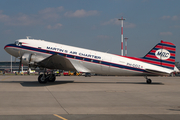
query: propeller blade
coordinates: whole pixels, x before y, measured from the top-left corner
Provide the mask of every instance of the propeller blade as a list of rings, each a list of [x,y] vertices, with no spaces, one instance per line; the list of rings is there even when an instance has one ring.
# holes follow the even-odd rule
[[[20,71],[22,63],[22,58],[21,56],[20,61],[18,73],[20,73]]]

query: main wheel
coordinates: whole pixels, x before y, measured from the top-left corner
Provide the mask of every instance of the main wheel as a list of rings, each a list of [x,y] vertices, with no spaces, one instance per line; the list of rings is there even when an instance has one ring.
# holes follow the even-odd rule
[[[147,79],[147,84],[151,84],[152,80],[151,82],[151,79]]]
[[[45,73],[44,76],[42,73],[40,76],[39,74],[38,81],[40,83],[47,83],[46,77]]]
[[[56,78],[55,74],[49,74],[46,79],[48,82],[53,82],[57,79]]]

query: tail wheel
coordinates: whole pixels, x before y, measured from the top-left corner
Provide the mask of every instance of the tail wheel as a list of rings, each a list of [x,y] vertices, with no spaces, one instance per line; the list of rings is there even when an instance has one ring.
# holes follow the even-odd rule
[[[91,77],[91,73],[85,73],[85,77]]]
[[[151,84],[152,80],[151,82],[151,79],[147,79],[147,84]]]
[[[46,76],[46,74],[41,74],[40,76],[39,74],[38,81],[40,83],[47,83]]]

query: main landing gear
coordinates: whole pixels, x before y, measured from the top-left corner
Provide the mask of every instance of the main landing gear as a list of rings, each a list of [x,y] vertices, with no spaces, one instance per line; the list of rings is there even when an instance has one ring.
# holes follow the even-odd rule
[[[55,73],[54,75],[52,71],[50,74],[45,74],[45,70],[44,73],[39,75],[38,80],[39,83],[41,83],[54,82],[56,79]]]
[[[147,75],[146,77],[145,75],[146,81],[147,84],[151,84],[152,82],[152,80],[148,78],[147,79]]]

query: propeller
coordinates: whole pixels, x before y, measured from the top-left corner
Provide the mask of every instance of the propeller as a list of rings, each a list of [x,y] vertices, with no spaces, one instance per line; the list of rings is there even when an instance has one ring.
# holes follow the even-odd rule
[[[20,53],[20,51],[18,51],[19,55],[20,62],[19,66],[18,73],[20,73],[20,71],[22,63],[22,57]]]
[[[20,71],[22,63],[22,55],[20,58],[20,62],[19,66],[18,73],[20,73]]]

